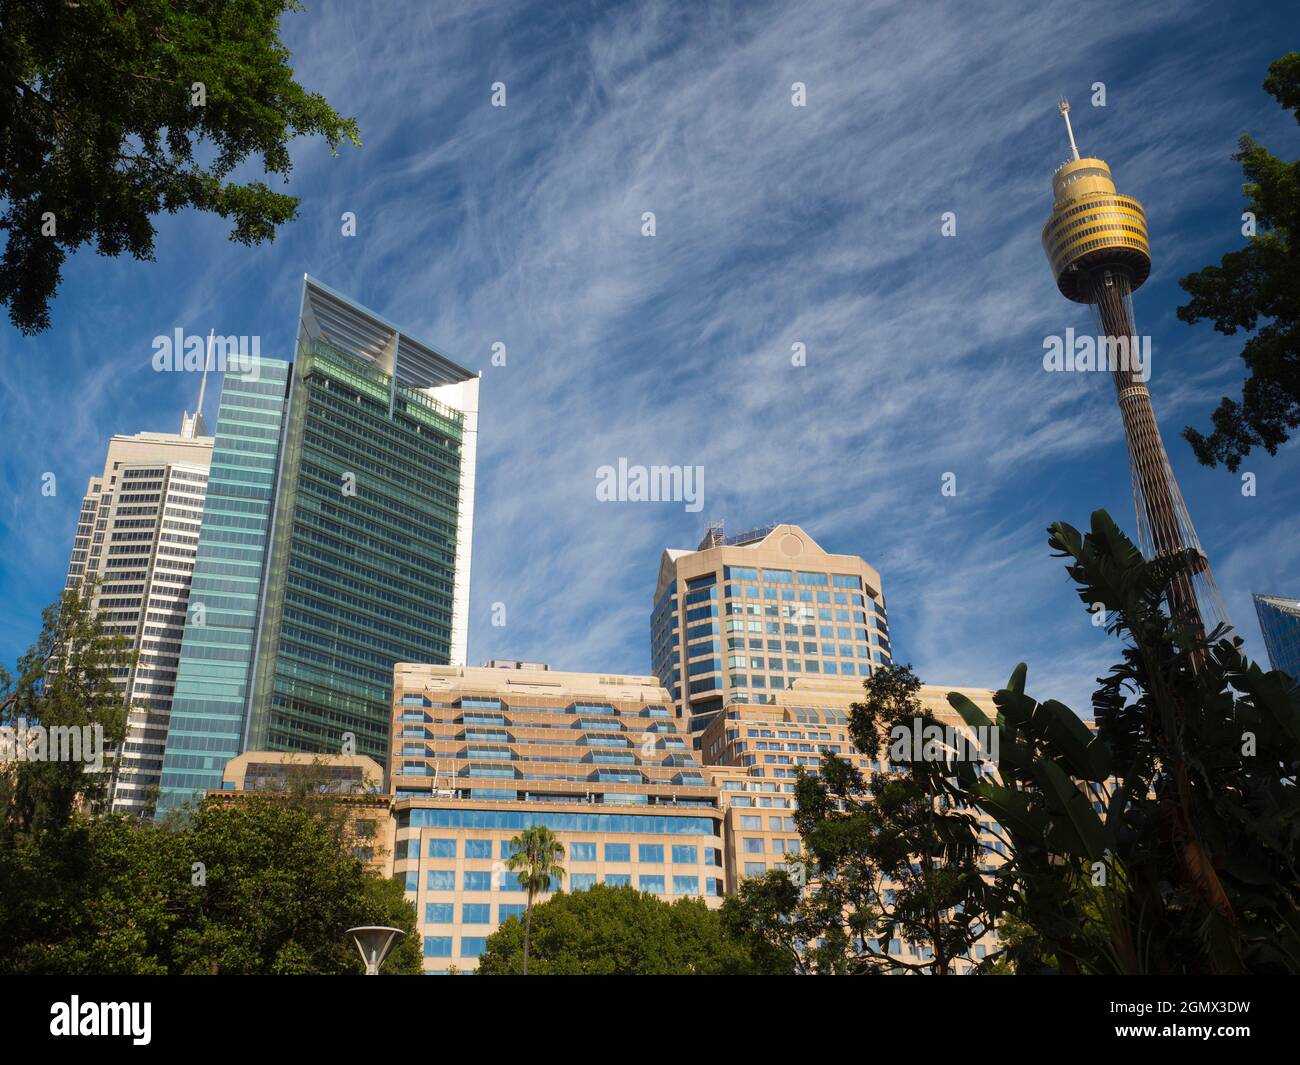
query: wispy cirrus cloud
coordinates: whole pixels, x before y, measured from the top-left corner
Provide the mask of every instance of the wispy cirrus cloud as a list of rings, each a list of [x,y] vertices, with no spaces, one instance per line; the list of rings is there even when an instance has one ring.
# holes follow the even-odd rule
[[[1122,185],[1149,205],[1158,262],[1137,311],[1157,340],[1156,410],[1203,539],[1225,582],[1283,581],[1244,547],[1294,517],[1294,497],[1246,497],[1226,473],[1196,469],[1176,430],[1206,413],[1239,376],[1233,344],[1173,321],[1177,277],[1232,247],[1239,180],[1227,155],[1240,125],[1280,137],[1285,126],[1257,85],[1269,58],[1266,15],[1245,28],[1209,4],[840,4],[413,5],[364,18],[352,4],[322,3],[285,23],[300,77],[359,120],[366,146],[332,160],[319,144],[297,149],[292,189],[304,197],[301,217],[272,247],[250,251],[225,245],[220,225],[190,217],[164,221],[156,266],[78,260],[23,400],[4,398],[17,423],[34,432],[68,379],[99,382],[76,406],[52,461],[84,478],[101,458],[107,433],[171,427],[189,396],[139,370],[140,344],[177,324],[202,332],[214,315],[287,351],[302,272],[312,272],[484,373],[470,655],[539,658],[570,669],[648,670],[648,615],[660,551],[698,542],[704,517],[726,517],[734,527],[795,520],[831,550],[862,553],[883,572],[898,653],[936,683],[996,685],[1024,658],[1047,690],[1084,709],[1092,680],[1113,657],[1046,549],[1044,527],[1058,517],[1082,525],[1097,506],[1132,526],[1127,467],[1109,380],[1041,372],[1042,337],[1090,320],[1056,294],[1037,240],[1065,143],[1052,107],[1061,91],[1074,97],[1081,143],[1112,162]],[[706,508],[595,501],[595,469],[618,460],[704,466]],[[32,557],[8,643],[56,588],[70,539],[74,504],[66,498],[33,527],[15,521],[5,537],[9,557]],[[39,448],[26,448],[4,467],[16,514],[25,513]],[[33,344],[5,337],[5,360],[32,358]],[[1277,477],[1298,469],[1294,448],[1270,462]],[[1087,106],[1095,81],[1107,83],[1107,107]],[[341,236],[342,212],[357,214],[358,237]],[[940,496],[942,473],[957,474],[957,497]],[[492,83],[506,83],[508,106],[491,107]],[[956,212],[957,237],[940,235],[943,212]],[[493,603],[507,604],[507,627],[490,625]],[[504,368],[488,362],[496,341],[509,351]],[[793,83],[806,86],[807,107],[791,106]],[[791,365],[794,343],[806,344],[807,366]],[[643,214],[654,212],[656,236],[642,236]]]

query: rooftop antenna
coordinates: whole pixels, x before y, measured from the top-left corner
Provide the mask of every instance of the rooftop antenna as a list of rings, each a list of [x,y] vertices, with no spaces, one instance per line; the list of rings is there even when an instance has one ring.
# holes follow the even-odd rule
[[[198,437],[207,435],[206,426],[202,417],[202,409],[204,404],[206,388],[206,379],[209,367],[215,335],[215,328],[210,330],[201,379],[197,408],[192,417],[187,410],[182,417],[181,435],[187,439],[194,439]]]
[[[1058,108],[1065,123],[1070,144],[1072,159],[1076,161],[1080,159],[1080,155],[1076,145],[1069,116],[1070,106],[1067,99],[1062,98],[1058,103]]]
[[[201,416],[204,403],[206,386],[206,378],[209,367],[211,354],[215,335],[215,327],[211,328],[207,346],[205,353],[205,361],[201,377],[201,382],[197,408],[196,412],[196,416]]]

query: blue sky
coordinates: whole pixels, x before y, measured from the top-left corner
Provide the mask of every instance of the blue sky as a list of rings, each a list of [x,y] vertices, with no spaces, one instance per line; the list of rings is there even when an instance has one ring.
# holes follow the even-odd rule
[[[710,517],[738,530],[780,520],[802,524],[827,550],[860,553],[882,572],[896,651],[929,683],[1000,686],[1018,660],[1029,661],[1030,692],[1088,710],[1088,692],[1119,650],[1083,612],[1043,529],[1056,518],[1082,525],[1102,506],[1133,532],[1132,496],[1113,388],[1103,375],[1043,373],[1043,337],[1091,327],[1087,311],[1058,297],[1037,238],[1051,205],[1050,176],[1068,150],[1054,102],[1068,95],[1080,148],[1110,161],[1120,188],[1147,205],[1155,264],[1136,300],[1139,328],[1154,338],[1153,398],[1173,464],[1230,613],[1255,657],[1263,653],[1249,592],[1300,595],[1300,445],[1247,459],[1258,494],[1243,497],[1239,477],[1199,467],[1178,432],[1240,386],[1240,340],[1177,322],[1178,278],[1240,245],[1241,173],[1229,157],[1244,130],[1287,159],[1298,155],[1297,125],[1260,88],[1268,63],[1294,43],[1298,19],[1290,5],[1043,3],[433,4],[385,5],[382,16],[340,0],[313,0],[283,25],[300,81],[358,120],[365,146],[331,158],[323,143],[298,143],[289,190],[302,198],[300,216],[270,247],[232,245],[220,220],[189,213],[161,218],[154,264],[80,254],[69,261],[49,332],[32,339],[0,325],[0,595],[0,661],[12,664],[62,585],[80,498],[113,433],[176,429],[198,379],[151,370],[152,337],[176,330],[261,335],[264,355],[289,355],[303,272],[319,277],[483,374],[469,661],[519,656],[570,669],[648,672],[648,615],[661,550],[696,545]],[[619,461],[704,466],[705,505],[597,502],[596,468]],[[359,235],[342,237],[340,216],[355,211]],[[491,107],[491,84],[505,82],[507,107]],[[1089,106],[1094,82],[1106,83],[1106,107]],[[957,213],[957,236],[940,236],[945,211]],[[957,496],[940,495],[943,473],[957,474]],[[793,82],[806,84],[807,107],[791,106]],[[57,474],[58,495],[41,495],[43,472]],[[643,212],[656,213],[656,236],[641,236]],[[807,366],[791,366],[793,343],[806,344]],[[491,626],[494,602],[506,604],[506,627]],[[506,366],[489,362],[496,341],[506,344]]]

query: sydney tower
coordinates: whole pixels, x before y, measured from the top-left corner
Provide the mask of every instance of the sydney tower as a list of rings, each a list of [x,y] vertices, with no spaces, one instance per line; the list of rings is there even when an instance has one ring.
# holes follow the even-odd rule
[[[1131,295],[1148,279],[1151,263],[1146,217],[1140,201],[1117,193],[1109,166],[1099,158],[1079,156],[1070,122],[1068,102],[1061,101],[1060,108],[1070,142],[1071,156],[1053,176],[1054,205],[1040,236],[1060,292],[1069,300],[1092,306],[1101,348],[1112,353],[1138,340]],[[1198,638],[1213,632],[1218,624],[1227,620],[1206,556],[1202,549],[1164,448],[1147,386],[1129,359],[1111,359],[1111,368],[1126,437],[1138,527],[1138,542],[1146,558],[1191,553],[1169,590],[1169,611]]]

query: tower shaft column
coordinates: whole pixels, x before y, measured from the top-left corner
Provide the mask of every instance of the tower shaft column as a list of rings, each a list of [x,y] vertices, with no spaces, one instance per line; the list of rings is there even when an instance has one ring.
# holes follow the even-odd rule
[[[1129,458],[1140,545],[1149,558],[1176,555],[1194,548],[1198,558],[1172,581],[1169,591],[1171,614],[1189,627],[1194,637],[1201,639],[1207,634],[1193,578],[1204,568],[1196,538],[1175,480],[1161,436],[1148,389],[1132,362],[1127,366],[1116,364],[1112,373],[1123,422]],[[1121,270],[1107,271],[1090,278],[1091,303],[1095,307],[1103,335],[1112,340],[1122,339],[1132,345],[1137,343],[1136,327],[1129,303],[1131,292],[1129,277]]]

